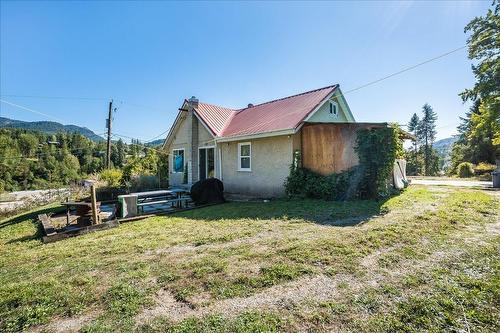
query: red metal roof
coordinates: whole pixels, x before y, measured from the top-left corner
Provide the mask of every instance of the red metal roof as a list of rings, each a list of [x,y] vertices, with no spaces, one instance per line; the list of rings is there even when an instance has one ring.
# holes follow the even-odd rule
[[[209,104],[205,103],[199,102],[198,107],[194,108],[198,116],[203,119],[206,124],[216,136],[221,136],[222,131],[232,117],[236,112],[236,110]]]
[[[334,85],[283,98],[239,110],[235,110],[208,104],[200,102],[196,110],[197,114],[202,118],[210,129],[219,137],[226,137],[256,134],[290,129],[294,129],[317,107],[339,86]]]

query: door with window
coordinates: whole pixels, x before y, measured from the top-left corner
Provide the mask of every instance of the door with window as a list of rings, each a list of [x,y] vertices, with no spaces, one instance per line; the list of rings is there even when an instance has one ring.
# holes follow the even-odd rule
[[[203,180],[209,178],[213,178],[215,175],[215,150],[212,146],[212,148],[199,148],[199,180]]]

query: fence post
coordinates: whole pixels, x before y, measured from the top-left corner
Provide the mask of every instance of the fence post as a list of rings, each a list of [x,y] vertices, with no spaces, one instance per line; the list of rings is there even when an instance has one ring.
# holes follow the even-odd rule
[[[96,196],[95,187],[93,183],[91,186],[91,200],[92,214],[93,224],[97,224],[99,223],[98,218],[97,207],[96,200]]]

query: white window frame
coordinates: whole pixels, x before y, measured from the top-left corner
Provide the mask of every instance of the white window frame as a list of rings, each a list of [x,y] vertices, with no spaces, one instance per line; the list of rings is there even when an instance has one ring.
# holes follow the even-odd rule
[[[172,173],[178,174],[183,173],[184,173],[185,163],[186,162],[185,159],[186,158],[185,153],[185,149],[183,148],[172,149]],[[175,156],[175,152],[178,151],[183,151],[183,166],[182,171],[177,172],[176,173],[174,164]]]
[[[337,102],[332,100],[330,100],[329,103],[329,114],[334,117],[338,117],[339,115],[339,106]],[[330,112],[330,111],[332,108],[333,105],[335,112]]]
[[[238,143],[238,171],[247,172],[251,172],[252,159],[251,154],[252,156],[252,149],[251,142],[240,142],[242,143]],[[249,168],[242,168],[241,165],[241,158],[244,157],[248,157],[249,159]],[[241,156],[241,148],[242,146],[246,146],[248,145],[249,147],[249,156]]]

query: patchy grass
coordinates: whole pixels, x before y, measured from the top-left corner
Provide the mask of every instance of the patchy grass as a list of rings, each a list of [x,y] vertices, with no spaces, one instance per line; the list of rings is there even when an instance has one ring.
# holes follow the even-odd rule
[[[85,332],[133,331],[156,332],[269,332],[302,330],[319,331],[419,331],[464,330],[497,331],[499,314],[498,294],[499,240],[491,226],[499,220],[499,201],[485,191],[413,186],[400,195],[385,201],[328,202],[317,200],[299,200],[224,204],[181,213],[174,216],[152,218],[122,225],[118,228],[85,235],[50,244],[42,244],[34,212],[0,222],[0,331],[13,332],[36,327],[50,331],[62,319],[88,315],[89,310],[96,314],[79,326]],[[325,290],[336,290],[335,297],[317,299],[318,295],[304,288],[301,302],[284,300],[282,305],[256,306],[238,310],[229,305],[276,288],[286,289],[287,285],[315,276],[323,276],[331,282]],[[145,321],[137,321],[144,311],[158,306],[157,294],[161,289],[171,295],[174,308],[161,308]]]

